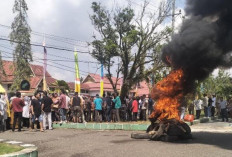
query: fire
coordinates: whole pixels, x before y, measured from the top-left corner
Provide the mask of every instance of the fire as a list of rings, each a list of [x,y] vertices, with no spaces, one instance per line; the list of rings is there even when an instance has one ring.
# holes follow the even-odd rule
[[[170,73],[167,77],[157,83],[155,87],[154,86],[151,94],[152,98],[156,100],[156,105],[155,105],[153,113],[150,116],[150,118],[153,118],[157,116],[158,115],[160,115],[158,119],[160,120],[169,119],[175,119],[179,121],[180,120],[179,111],[180,101],[183,97],[183,70],[181,69],[177,70],[175,70]]]

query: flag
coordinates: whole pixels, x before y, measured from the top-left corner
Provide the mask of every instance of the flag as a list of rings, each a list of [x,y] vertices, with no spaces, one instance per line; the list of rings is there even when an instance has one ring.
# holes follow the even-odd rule
[[[44,52],[44,67],[43,71],[44,69],[43,74],[43,90],[46,91],[47,91],[46,75],[47,63],[47,51],[45,45],[45,41],[43,42]]]
[[[6,92],[2,85],[0,83],[0,93],[5,93]]]
[[[103,78],[104,80],[103,66],[103,64],[101,64],[101,74],[100,87],[100,96],[103,97],[104,85]]]
[[[78,59],[78,55],[76,50],[76,48],[74,52],[75,60],[75,70],[76,74],[75,83],[75,92],[78,92],[80,95],[80,90],[81,92],[80,87],[80,79],[79,70]]]
[[[7,117],[10,117],[11,116],[10,105],[8,98],[7,91],[5,94],[5,98],[7,106],[7,111],[6,109],[7,115]]]

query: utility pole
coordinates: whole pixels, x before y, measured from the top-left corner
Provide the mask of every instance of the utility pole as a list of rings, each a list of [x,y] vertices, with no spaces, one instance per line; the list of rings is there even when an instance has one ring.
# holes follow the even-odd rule
[[[174,34],[175,24],[175,9],[176,7],[175,6],[176,0],[172,0],[172,36]]]

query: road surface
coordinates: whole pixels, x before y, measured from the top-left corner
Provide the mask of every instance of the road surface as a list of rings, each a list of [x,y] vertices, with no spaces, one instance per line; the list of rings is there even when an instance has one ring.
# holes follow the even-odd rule
[[[139,157],[157,157],[155,156],[164,157],[232,157],[232,124],[226,123],[218,122],[216,123],[207,123],[195,125],[191,127],[193,134],[193,140],[171,143],[160,142],[145,140],[139,140],[131,139],[130,136],[133,131],[107,131],[85,130],[63,129],[58,129],[47,131],[43,133],[39,132],[21,131],[23,132],[14,132],[8,131],[4,133],[0,133],[0,139],[16,140],[34,144],[38,147],[39,156],[44,157],[120,157],[124,156]]]

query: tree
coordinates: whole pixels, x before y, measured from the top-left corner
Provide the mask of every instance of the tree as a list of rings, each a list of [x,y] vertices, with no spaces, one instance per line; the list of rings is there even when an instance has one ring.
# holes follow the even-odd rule
[[[19,89],[20,82],[25,79],[29,79],[30,75],[31,75],[31,71],[29,62],[33,61],[32,60],[32,55],[30,43],[30,34],[31,30],[27,22],[27,12],[28,8],[26,3],[25,0],[15,0],[15,2],[13,8],[13,13],[17,14],[11,26],[12,31],[10,34],[11,44],[15,46],[15,49],[13,53],[14,69],[14,81],[11,87],[11,89]]]
[[[120,72],[123,76],[123,83],[121,93],[121,97],[125,97],[128,93],[130,89],[140,81],[141,81],[162,68],[164,66],[160,59],[162,43],[167,40],[172,30],[170,28],[166,27],[161,30],[158,30],[161,23],[163,23],[169,12],[171,7],[169,1],[161,3],[158,11],[150,12],[148,17],[147,11],[147,7],[149,3],[146,0],[143,5],[141,13],[136,17],[134,11],[130,6],[130,4],[126,7],[122,9],[118,8],[112,11],[111,12],[103,7],[100,3],[94,2],[92,4],[93,14],[91,17],[92,22],[94,26],[101,36],[101,40],[94,37],[94,41],[92,43],[94,49],[92,53],[93,57],[103,64],[108,73],[106,76],[109,80],[115,92],[117,92],[117,81],[118,83]],[[112,79],[112,73],[111,68],[116,65],[117,69],[116,71],[117,79],[115,84]],[[114,59],[118,58],[120,64],[115,64]]]
[[[58,92],[60,92],[61,89],[68,90],[69,91],[70,90],[68,84],[63,80],[57,80],[55,84],[56,88],[55,86],[55,91]]]
[[[224,96],[228,98],[232,93],[232,82],[231,84],[232,79],[228,73],[224,70],[223,69],[219,69],[218,74],[217,76],[213,76],[212,74],[205,80],[202,83],[202,92],[206,93],[211,95],[214,94],[221,96]]]
[[[6,75],[6,74],[3,67],[2,56],[0,51],[0,72],[1,76],[7,76]],[[1,77],[0,78],[0,84],[1,82]]]

